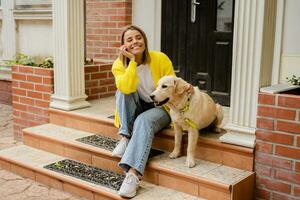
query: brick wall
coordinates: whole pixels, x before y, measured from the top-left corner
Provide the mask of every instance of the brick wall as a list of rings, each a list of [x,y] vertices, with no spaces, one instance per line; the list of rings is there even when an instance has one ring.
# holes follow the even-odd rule
[[[257,143],[255,153],[255,170],[257,175],[256,184],[257,199],[290,200],[300,199],[300,95],[274,94],[259,93],[258,101],[257,128],[256,135]]]
[[[0,80],[0,103],[2,104],[11,105],[12,103],[12,92],[11,94],[12,86],[12,82],[7,80]]]
[[[25,66],[12,66],[12,77],[13,81],[12,83],[13,111],[14,131],[14,135],[17,140],[22,140],[22,129],[28,127],[34,126],[50,122],[49,121],[49,115],[48,110],[50,101],[50,97],[53,92],[53,69],[48,69],[35,67]]]
[[[132,0],[86,0],[86,54],[87,58],[92,58],[92,59],[104,62],[112,62],[117,56],[117,49],[120,45],[120,36],[124,27],[131,24],[132,14]]]
[[[92,99],[96,99],[105,97],[112,96],[115,94],[116,87],[115,86],[114,78],[111,72],[111,64],[99,64],[95,65],[89,65],[85,66],[85,92],[88,96],[88,100]]]

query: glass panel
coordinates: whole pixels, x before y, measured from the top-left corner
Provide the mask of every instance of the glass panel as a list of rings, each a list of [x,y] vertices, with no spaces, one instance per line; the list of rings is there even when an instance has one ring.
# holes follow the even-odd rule
[[[52,0],[15,0],[15,8],[18,9],[51,9],[52,4]]]
[[[233,0],[217,0],[217,15],[216,30],[219,32],[231,32],[232,30],[232,23],[233,5]]]

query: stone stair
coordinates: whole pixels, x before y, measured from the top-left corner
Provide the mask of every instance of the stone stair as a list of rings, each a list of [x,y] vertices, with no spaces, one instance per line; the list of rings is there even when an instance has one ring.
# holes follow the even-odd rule
[[[113,125],[113,120],[102,114],[93,114],[91,110],[95,111],[100,108],[93,107],[89,108],[76,111],[67,112],[54,109],[50,109],[50,123],[35,127],[28,128],[23,130],[24,136],[24,145],[0,151],[0,167],[49,185],[93,200],[102,199],[121,199],[114,190],[72,177],[43,168],[47,164],[66,159],[74,160],[88,165],[118,173],[123,173],[117,166],[119,159],[111,156],[111,151],[80,142],[77,139],[97,134],[118,140],[117,134],[117,130]],[[156,135],[152,147],[165,152],[150,159],[147,165],[139,193],[134,199],[208,199],[221,200],[253,199],[254,180],[253,163],[253,150],[247,148],[226,144],[220,143],[215,134],[206,133],[199,138],[198,146],[196,151],[197,163],[196,168],[188,168],[184,166],[185,156],[172,160],[168,158],[168,153],[173,149],[173,140],[174,134],[172,130],[166,129]],[[183,141],[185,150],[187,143],[186,136]],[[102,111],[107,108],[103,107]]]

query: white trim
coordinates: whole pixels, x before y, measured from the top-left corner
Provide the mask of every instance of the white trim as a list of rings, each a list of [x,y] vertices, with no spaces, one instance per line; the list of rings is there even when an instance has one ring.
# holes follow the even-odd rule
[[[46,10],[13,10],[14,18],[17,20],[52,20],[52,10],[48,10],[50,9]]]
[[[275,37],[274,46],[273,67],[272,68],[272,80],[271,84],[274,85],[279,83],[280,81],[280,69],[281,59],[283,32],[284,13],[285,9],[285,0],[277,0],[277,4],[276,23]]]

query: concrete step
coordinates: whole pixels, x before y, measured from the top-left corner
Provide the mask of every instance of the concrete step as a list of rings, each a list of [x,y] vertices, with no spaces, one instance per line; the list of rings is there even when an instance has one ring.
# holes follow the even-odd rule
[[[0,167],[13,172],[22,176],[27,177],[55,188],[59,189],[84,197],[89,200],[122,199],[117,193],[117,191],[104,186],[86,181],[67,175],[44,168],[48,164],[54,163],[67,159],[64,157],[23,145],[18,146],[3,150],[0,151]],[[139,200],[148,200],[152,199],[163,200],[172,200],[176,199],[189,200],[201,200],[201,198],[196,197],[180,192],[145,182],[141,182],[137,197],[132,199]]]
[[[218,138],[220,135],[214,133],[202,132],[199,138],[197,148],[195,154],[196,158],[197,158],[218,163],[248,171],[253,171],[254,151],[253,149],[224,143],[220,142]],[[83,131],[99,134],[113,138],[118,140],[117,128],[113,124],[113,119],[108,118],[109,114],[104,115],[102,114],[91,114],[90,111],[94,108],[89,108],[88,113],[84,110],[72,111],[69,112],[55,109],[49,109],[50,117],[50,123]],[[164,129],[156,135],[153,141],[153,147],[167,151],[172,151],[174,144],[174,131],[170,129]],[[185,155],[187,147],[187,134],[183,138],[183,155]],[[99,109],[98,107],[93,109]]]
[[[254,179],[254,172],[242,170],[223,165],[219,163],[211,162],[199,159],[195,168],[187,168],[184,164],[185,160],[184,156],[180,158],[172,160],[168,158],[168,152],[149,160],[143,180],[189,194],[209,199],[239,199],[241,194],[244,195],[242,199],[252,199]],[[24,143],[27,145],[86,163],[99,167],[121,173],[123,172],[117,166],[119,158],[112,157],[110,151],[103,149],[79,142],[75,139],[77,139],[93,135],[93,133],[82,131],[53,124],[47,124],[29,128],[23,130],[24,134]],[[101,131],[105,132],[105,128]]]

